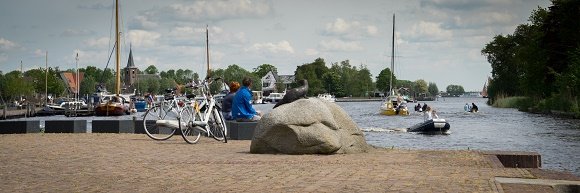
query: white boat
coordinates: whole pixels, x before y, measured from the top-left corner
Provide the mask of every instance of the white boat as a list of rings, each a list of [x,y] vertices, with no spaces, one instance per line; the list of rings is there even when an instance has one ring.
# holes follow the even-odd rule
[[[321,99],[325,101],[331,102],[335,102],[336,101],[335,96],[332,95],[328,93],[323,93],[325,94],[319,94],[317,98]]]
[[[379,111],[380,109],[380,114],[385,115],[409,115],[408,109],[406,105],[406,102],[400,94],[394,89],[392,84],[394,69],[394,44],[395,38],[394,40],[395,34],[395,15],[393,15],[393,29],[392,42],[391,65],[391,69],[390,67],[391,74],[389,90],[389,95],[385,99],[381,105]]]
[[[265,102],[276,103],[280,101],[284,97],[285,93],[269,93],[271,94],[263,99]]]

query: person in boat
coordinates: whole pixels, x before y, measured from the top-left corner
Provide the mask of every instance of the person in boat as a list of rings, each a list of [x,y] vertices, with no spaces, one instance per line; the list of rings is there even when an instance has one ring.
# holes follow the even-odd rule
[[[229,84],[230,91],[224,98],[222,108],[222,113],[225,119],[228,120],[233,120],[232,113],[231,114],[233,100],[237,91],[239,90],[240,86],[239,82],[233,81]]]
[[[427,109],[428,105],[425,103],[424,103],[421,109],[421,111],[425,112]]]
[[[471,111],[472,112],[478,112],[478,107],[473,103],[472,102]]]
[[[466,112],[470,112],[471,110],[471,108],[467,102],[464,107],[464,111]]]
[[[431,108],[432,107],[426,106],[425,110],[423,111],[424,115],[424,120],[430,120],[432,119],[432,115]]]
[[[420,103],[418,103],[416,107],[415,105],[415,111],[418,112],[422,112],[422,108]]]
[[[253,97],[251,89],[252,81],[250,77],[245,77],[242,82],[242,86],[236,93],[233,99],[232,106],[232,116],[235,120],[240,122],[257,121],[261,119],[262,114],[254,109],[251,103],[252,97]]]

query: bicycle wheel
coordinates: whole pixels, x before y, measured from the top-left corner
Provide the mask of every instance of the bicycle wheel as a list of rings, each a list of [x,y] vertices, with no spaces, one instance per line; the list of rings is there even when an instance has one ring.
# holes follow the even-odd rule
[[[198,114],[192,114],[193,110],[190,108],[185,108],[181,113],[181,121],[186,123],[187,126],[181,128],[181,134],[183,138],[187,143],[194,144],[198,142],[201,136],[201,131],[202,129],[198,127],[200,126],[194,126],[196,127],[191,126],[192,122],[195,121],[200,120],[199,116],[196,115]]]
[[[213,138],[219,141],[224,141],[222,142],[227,143],[227,128],[225,124],[225,119],[224,121],[222,114],[221,116],[221,112],[214,108],[211,116],[209,122],[208,120],[209,128]]]
[[[157,122],[159,120],[177,120],[177,116],[169,108],[162,106],[155,106],[147,111],[143,116],[143,122],[145,133],[151,138],[155,140],[166,140],[170,138],[175,134],[176,128],[166,126],[158,125]]]

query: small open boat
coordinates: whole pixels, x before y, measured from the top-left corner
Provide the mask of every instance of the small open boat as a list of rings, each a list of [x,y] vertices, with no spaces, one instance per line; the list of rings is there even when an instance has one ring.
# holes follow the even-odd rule
[[[408,132],[431,133],[435,134],[442,133],[446,133],[450,128],[450,124],[444,119],[430,119],[420,123],[419,123],[407,129]]]

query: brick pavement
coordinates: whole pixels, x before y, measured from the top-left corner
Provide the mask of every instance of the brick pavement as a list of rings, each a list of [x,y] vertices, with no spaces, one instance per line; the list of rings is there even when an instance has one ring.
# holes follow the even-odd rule
[[[502,168],[495,167],[484,155],[474,151],[439,151],[388,149],[376,149],[369,153],[342,155],[266,155],[249,153],[250,141],[230,141],[226,144],[205,137],[197,144],[191,145],[184,142],[181,136],[174,136],[171,140],[160,142],[151,140],[146,135],[126,134],[92,134],[22,134],[0,135],[0,192],[213,192],[498,192],[498,188],[492,180],[494,176],[531,178],[535,177],[526,169]]]

